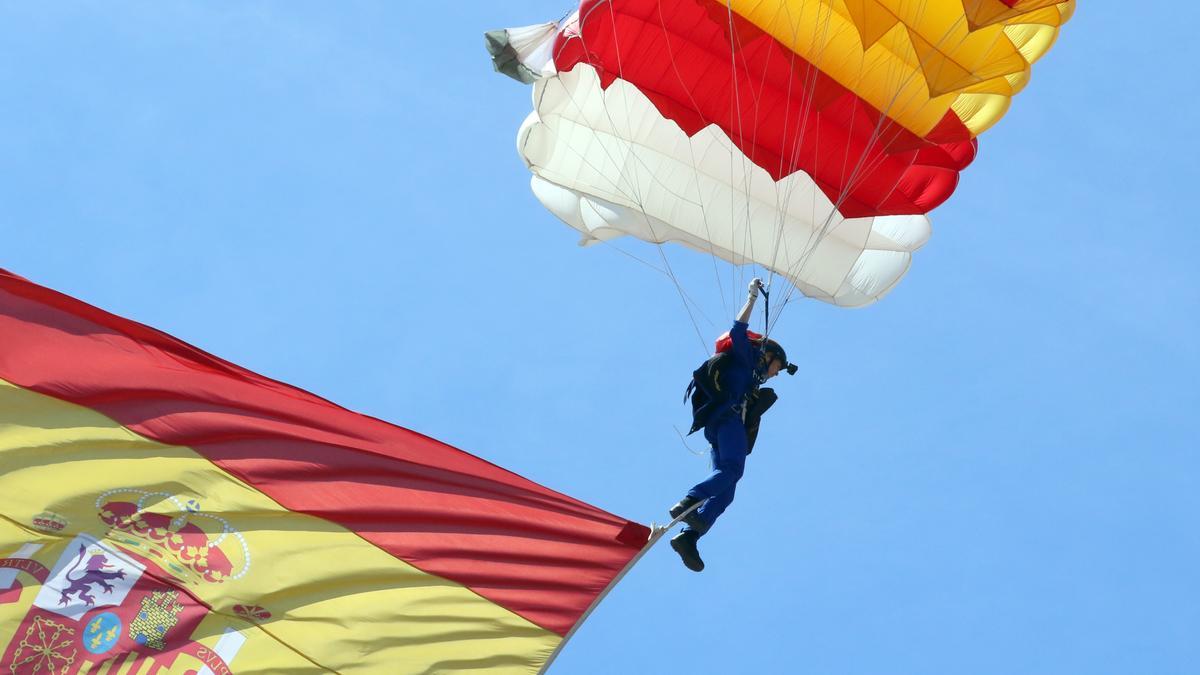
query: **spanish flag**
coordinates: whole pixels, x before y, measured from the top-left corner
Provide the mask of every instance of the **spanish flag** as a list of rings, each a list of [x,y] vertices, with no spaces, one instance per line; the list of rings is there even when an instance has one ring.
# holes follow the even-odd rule
[[[651,535],[648,528],[568,497],[421,434],[349,410],[201,351],[171,336],[0,271],[0,670],[7,675],[99,673],[107,675],[353,673],[419,674],[473,672],[538,673],[605,589],[634,561]]]

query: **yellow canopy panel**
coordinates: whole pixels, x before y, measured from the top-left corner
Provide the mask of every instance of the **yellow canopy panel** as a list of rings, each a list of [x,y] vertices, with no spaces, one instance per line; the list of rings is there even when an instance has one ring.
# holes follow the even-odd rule
[[[926,136],[952,109],[974,136],[992,126],[1007,111],[1008,101],[1027,82],[1031,64],[1051,48],[1059,28],[1073,14],[1075,2],[973,0],[729,0],[733,11],[770,35],[914,133]]]

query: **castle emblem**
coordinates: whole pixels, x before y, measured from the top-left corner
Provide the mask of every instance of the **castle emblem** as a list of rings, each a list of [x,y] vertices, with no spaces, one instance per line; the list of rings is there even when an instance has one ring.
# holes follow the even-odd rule
[[[142,599],[141,608],[135,619],[130,623],[129,630],[130,637],[138,643],[157,650],[162,650],[166,647],[164,639],[168,631],[177,624],[179,615],[183,610],[183,605],[178,601],[178,591],[153,592]]]

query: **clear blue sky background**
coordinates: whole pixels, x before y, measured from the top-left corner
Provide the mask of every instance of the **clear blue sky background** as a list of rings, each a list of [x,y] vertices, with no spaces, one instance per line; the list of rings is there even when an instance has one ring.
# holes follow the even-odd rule
[[[665,546],[651,552],[589,620],[556,663],[556,673],[1034,675],[1195,673],[1200,659],[1200,393],[1200,240],[1190,207],[1197,192],[1195,27],[1200,13],[1192,4],[1156,0],[1133,4],[1085,1],[1006,118],[986,136],[954,199],[934,213],[935,233],[898,289],[877,306],[850,312],[808,301],[789,307],[776,333],[802,368],[780,390],[733,507],[703,544],[708,570],[692,575]],[[707,471],[707,460],[685,450],[672,427],[688,423],[681,390],[703,351],[671,283],[654,271],[604,247],[587,250],[530,195],[513,136],[529,107],[529,89],[493,73],[480,38],[484,30],[557,18],[567,0],[519,2],[122,2],[4,3],[0,11],[0,265],[347,406],[421,431],[616,513],[648,524]],[[727,320],[706,257],[668,247],[671,259],[720,331]],[[651,260],[656,249],[632,242],[625,250]]]

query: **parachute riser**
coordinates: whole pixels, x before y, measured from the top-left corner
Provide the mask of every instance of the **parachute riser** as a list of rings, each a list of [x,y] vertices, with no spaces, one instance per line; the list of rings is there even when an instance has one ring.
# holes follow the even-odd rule
[[[769,337],[770,327],[769,312],[770,308],[769,301],[769,292],[767,287],[760,282],[758,286],[764,298],[764,328],[763,333],[764,339]]]

